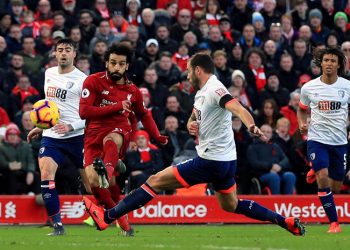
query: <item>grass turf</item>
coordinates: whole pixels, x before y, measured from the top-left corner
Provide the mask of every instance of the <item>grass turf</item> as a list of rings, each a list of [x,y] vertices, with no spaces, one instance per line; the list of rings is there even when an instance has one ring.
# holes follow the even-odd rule
[[[134,227],[136,232],[135,237],[124,237],[119,234],[119,229],[112,227],[103,232],[96,231],[94,228],[86,226],[66,226],[66,235],[57,237],[49,237],[45,235],[53,230],[49,228],[40,228],[32,226],[0,226],[0,250],[12,249],[39,250],[43,249],[47,250],[92,249],[113,249],[117,250],[126,249],[133,249],[137,250],[142,249],[177,249],[182,250],[187,249],[194,250],[198,249],[209,250],[256,250],[265,249],[269,250],[302,249],[327,249],[331,250],[342,249],[349,249],[350,243],[350,225],[342,225],[343,232],[339,234],[327,234],[328,225],[307,225],[307,231],[305,237],[297,237],[282,229],[277,226],[271,225],[200,225],[196,226],[192,225],[168,225],[164,226],[154,225],[143,226],[139,225]]]

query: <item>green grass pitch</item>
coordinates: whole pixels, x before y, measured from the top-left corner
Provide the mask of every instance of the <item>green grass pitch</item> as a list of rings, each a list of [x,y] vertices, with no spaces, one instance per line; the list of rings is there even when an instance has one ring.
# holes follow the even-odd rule
[[[311,250],[324,249],[332,250],[343,249],[350,249],[350,225],[342,225],[343,232],[339,234],[327,234],[328,225],[307,225],[307,231],[305,237],[297,237],[282,229],[277,226],[271,225],[160,225],[139,225],[135,226],[135,237],[124,237],[119,234],[119,229],[112,227],[108,228],[106,231],[100,232],[91,227],[85,226],[66,226],[66,235],[58,237],[49,237],[45,235],[52,230],[49,228],[41,228],[33,226],[6,226],[4,225],[0,227],[0,250],[15,250],[19,249],[28,250],[61,250],[80,249],[85,250],[112,249],[116,250],[129,249],[133,249],[137,250],[142,249],[154,250],[162,249],[166,250],[171,249],[177,249],[182,250],[187,249],[194,250],[198,249],[209,250],[272,250],[305,249]]]

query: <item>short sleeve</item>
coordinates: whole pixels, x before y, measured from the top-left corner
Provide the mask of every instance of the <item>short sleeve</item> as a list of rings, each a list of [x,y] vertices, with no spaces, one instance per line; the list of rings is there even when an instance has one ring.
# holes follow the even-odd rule
[[[214,103],[215,104],[220,105],[220,102],[222,98],[228,95],[231,96],[228,90],[222,85],[216,85],[212,90],[210,94],[211,94],[211,97]]]
[[[310,101],[307,89],[304,87],[307,85],[304,85],[301,89],[301,93],[300,98],[299,107],[303,109],[307,109],[310,105]]]
[[[84,104],[91,105],[94,103],[96,97],[96,93],[94,81],[93,77],[89,76],[84,80],[81,93],[80,104]]]

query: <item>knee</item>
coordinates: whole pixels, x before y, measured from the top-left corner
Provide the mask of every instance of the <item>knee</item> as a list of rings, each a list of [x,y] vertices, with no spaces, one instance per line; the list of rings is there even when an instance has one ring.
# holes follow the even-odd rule
[[[270,184],[273,183],[279,183],[280,181],[280,177],[278,173],[272,172],[271,172],[269,177],[268,179],[270,180],[268,180]]]
[[[49,160],[49,159],[42,158],[39,162],[40,172],[41,179],[42,181],[47,180],[54,180],[55,176],[56,166],[55,168],[54,162]]]
[[[235,199],[228,203],[221,203],[220,205],[221,207],[224,211],[232,213],[235,212],[237,207],[238,201],[239,200]]]
[[[151,175],[146,181],[147,184],[153,189],[157,192],[160,192],[162,190],[162,186],[160,185],[160,181],[159,181],[160,179],[158,175],[156,173],[155,175]]]
[[[96,173],[90,172],[88,172],[86,173],[90,187],[93,188],[99,187],[98,175]]]
[[[283,179],[289,181],[294,182],[296,181],[296,177],[294,173],[290,172],[285,172],[283,175]]]

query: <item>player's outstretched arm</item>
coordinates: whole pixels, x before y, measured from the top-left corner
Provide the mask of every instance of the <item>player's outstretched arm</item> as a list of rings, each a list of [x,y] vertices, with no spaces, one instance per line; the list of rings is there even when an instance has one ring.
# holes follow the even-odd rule
[[[39,136],[43,131],[43,129],[36,127],[34,128],[28,133],[27,138],[27,142],[30,143],[31,141],[32,140],[38,138]]]
[[[168,137],[160,134],[159,130],[158,129],[150,111],[148,111],[141,116],[141,121],[145,129],[151,136],[154,139],[159,143],[163,144],[163,145],[167,144],[168,141]]]
[[[245,125],[249,130],[250,133],[261,138],[262,140],[266,140],[267,139],[265,136],[255,124],[255,122],[251,114],[240,104],[238,100],[234,99],[230,100],[232,101],[228,101],[225,105],[225,108],[231,112],[233,114],[239,117]]]
[[[300,107],[299,107],[297,112],[297,116],[299,127],[299,131],[300,129],[301,134],[307,134],[308,129],[307,118],[308,116],[307,109]]]

